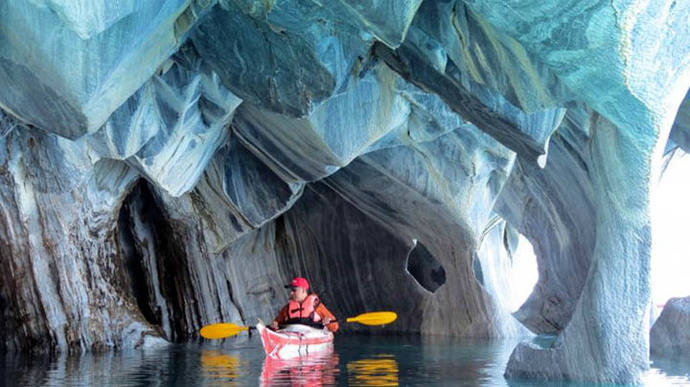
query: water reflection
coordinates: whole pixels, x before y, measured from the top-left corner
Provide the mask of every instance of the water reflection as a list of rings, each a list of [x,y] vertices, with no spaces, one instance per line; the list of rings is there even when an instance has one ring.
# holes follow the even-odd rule
[[[216,350],[203,350],[201,356],[201,364],[204,376],[221,384],[222,385],[237,385],[236,380],[240,375],[240,358],[236,356],[225,354]]]
[[[347,363],[348,381],[349,385],[358,386],[399,386],[399,367],[394,355],[386,354],[380,354],[373,358],[369,358],[352,361]]]
[[[268,357],[265,358],[260,379],[261,386],[282,386],[280,385],[307,387],[315,387],[335,384],[338,373],[339,355],[331,350],[325,353],[301,357],[293,359],[275,359]]]
[[[257,337],[247,341],[175,345],[157,349],[84,354],[80,356],[61,355],[42,357],[14,356],[0,353],[0,386],[130,386],[135,387],[152,385],[175,386],[236,385],[240,386],[271,385],[305,386],[352,385],[384,386],[389,385],[516,386],[522,387],[545,386],[581,387],[594,385],[585,383],[506,380],[503,376],[510,355],[518,340],[476,341],[446,338],[342,335],[336,338],[335,351],[320,357],[309,357],[286,361],[267,359]],[[676,385],[690,386],[690,358],[656,359],[641,380],[645,386]]]

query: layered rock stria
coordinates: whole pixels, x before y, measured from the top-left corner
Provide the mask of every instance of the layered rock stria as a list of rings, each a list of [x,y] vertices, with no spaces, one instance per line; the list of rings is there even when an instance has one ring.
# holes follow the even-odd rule
[[[400,317],[389,330],[475,337],[522,336],[529,331],[559,335],[548,349],[523,342],[513,352],[505,374],[509,377],[629,382],[647,367],[650,240],[649,189],[665,151],[688,151],[688,88],[690,84],[690,5],[674,1],[566,1],[557,3],[483,0],[340,0],[331,2],[226,0],[98,1],[89,3],[45,0],[0,3],[0,264],[7,268],[0,273],[0,345],[5,349],[38,351],[136,347],[192,339],[201,325],[219,321],[247,324],[269,319],[286,298],[282,285],[293,275],[304,275],[339,317],[377,309],[395,309]],[[514,276],[512,261],[518,231],[534,244],[540,276],[531,296],[513,316],[509,304]]]

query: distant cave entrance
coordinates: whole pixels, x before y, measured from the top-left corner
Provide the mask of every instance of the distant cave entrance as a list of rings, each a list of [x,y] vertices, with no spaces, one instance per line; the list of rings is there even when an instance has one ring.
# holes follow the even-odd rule
[[[652,226],[651,267],[651,287],[652,301],[654,306],[651,314],[652,322],[658,317],[669,299],[675,297],[685,297],[690,295],[690,255],[687,248],[687,222],[690,217],[690,205],[687,198],[690,197],[690,181],[687,177],[690,171],[690,156],[681,149],[676,149],[666,156],[666,167],[656,185],[650,206]]]
[[[502,307],[510,311],[515,312],[514,316],[523,323],[534,310],[529,308],[519,311],[529,299],[539,278],[536,254],[530,241],[515,228],[497,215],[488,224],[481,236],[478,249],[473,253],[472,267],[474,276],[477,282],[487,293],[491,294]]]
[[[436,292],[446,281],[446,273],[443,267],[422,243],[418,243],[417,240],[413,240],[414,246],[409,253],[406,262],[406,270],[415,280],[418,284],[428,291],[432,293]]]
[[[511,311],[516,312],[522,307],[531,295],[538,280],[539,275],[538,273],[537,258],[532,244],[524,235],[517,233],[517,242],[514,242],[513,251],[509,250],[511,261],[511,291],[509,301],[509,306]]]

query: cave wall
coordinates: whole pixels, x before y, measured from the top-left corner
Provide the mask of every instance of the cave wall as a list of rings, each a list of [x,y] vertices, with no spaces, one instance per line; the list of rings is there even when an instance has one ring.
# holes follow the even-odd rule
[[[156,328],[143,320],[131,294],[122,290],[130,288],[124,262],[117,243],[117,213],[126,193],[136,180],[137,174],[118,161],[100,160],[93,167],[82,145],[44,132],[23,128],[14,130],[0,140],[2,169],[2,247],[0,254],[3,266],[0,295],[4,317],[0,343],[5,349],[43,351],[57,348],[76,350],[137,346],[155,343],[159,335]]]
[[[446,283],[435,292],[426,305],[423,331],[429,333],[443,333],[461,336],[498,337],[524,334],[524,329],[510,316],[506,306],[501,304],[501,293],[489,294],[480,285],[473,273],[473,258],[478,246],[479,236],[490,217],[488,212],[506,180],[514,159],[512,153],[475,128],[470,127],[443,135],[432,141],[385,149],[369,153],[355,160],[346,168],[326,179],[326,183],[363,211],[409,241],[415,240],[423,244],[445,269]],[[506,279],[507,273],[502,272],[495,284],[505,291],[509,288],[500,284]]]
[[[233,233],[227,231],[243,219],[235,210],[217,211],[224,207],[214,201],[208,172],[194,191],[177,199],[160,190],[152,195],[163,214],[157,216],[139,215],[153,219],[166,218],[171,226],[134,227],[133,245],[146,246],[157,254],[156,263],[146,265],[157,268],[158,274],[151,272],[143,277],[159,280],[148,289],[149,299],[156,299],[156,289],[175,283],[173,294],[181,293],[186,301],[180,314],[176,310],[175,302],[164,296],[170,328],[166,332],[168,338],[183,339],[194,333],[193,326],[222,320],[246,323],[270,319],[288,298],[283,286],[294,275],[306,275],[321,297],[338,316],[356,315],[368,310],[397,310],[401,318],[389,327],[390,331],[439,333],[476,337],[501,337],[527,334],[501,302],[509,288],[503,285],[505,274],[500,268],[492,284],[503,292],[486,292],[475,279],[473,268],[474,231],[464,221],[466,212],[476,214],[474,228],[484,227],[482,206],[491,206],[508,174],[513,158],[509,150],[495,151],[495,141],[470,126],[461,128],[463,133],[451,132],[418,144],[416,151],[402,145],[375,150],[321,182],[307,184],[288,211],[254,229],[248,226]],[[445,282],[433,293],[424,289],[406,269],[407,259],[414,246],[413,239],[424,245],[445,271]],[[431,165],[425,162],[425,157],[444,148],[452,149],[450,156]],[[178,280],[163,280],[159,272],[173,266],[180,275]],[[485,164],[477,160],[490,160],[482,170],[475,170],[472,178],[464,177],[469,170]],[[155,237],[156,229],[170,230],[161,233],[174,235],[162,240]],[[344,326],[345,330],[369,330],[359,326]],[[472,193],[478,200],[463,202]],[[462,289],[463,297],[459,299],[452,295]],[[366,188],[388,186],[386,191]],[[438,218],[441,209],[449,214]],[[126,208],[147,208],[128,204]],[[176,245],[174,252],[164,246]],[[403,164],[399,160],[415,160]]]
[[[286,296],[281,286],[292,274],[307,274],[336,313],[353,314],[368,308],[393,308],[406,312],[391,330],[500,338],[525,334],[506,306],[511,271],[504,234],[513,227],[528,237],[537,250],[540,279],[532,295],[515,316],[533,331],[560,335],[550,349],[520,343],[510,359],[507,376],[628,382],[636,380],[646,365],[649,246],[648,186],[658,173],[663,149],[684,148],[690,64],[688,4],[674,1],[516,3],[509,7],[496,0],[335,1],[326,6],[314,2],[227,0],[97,2],[87,10],[66,2],[49,0],[33,2],[9,1],[0,4],[0,193],[2,197],[0,263],[11,269],[1,273],[2,346],[22,350],[122,348],[191,339],[200,325],[221,320],[244,323],[270,318]],[[444,269],[445,282],[430,293],[404,269],[416,242]]]
[[[495,211],[531,241],[538,261],[539,278],[534,290],[528,299],[514,315],[535,333],[557,334],[567,326],[582,290],[590,263],[596,238],[596,225],[591,222],[595,215],[593,189],[590,172],[592,161],[588,150],[590,139],[588,133],[590,129],[589,116],[586,111],[570,109],[557,133],[552,138],[549,144],[549,160],[543,169],[519,157],[495,207]]]

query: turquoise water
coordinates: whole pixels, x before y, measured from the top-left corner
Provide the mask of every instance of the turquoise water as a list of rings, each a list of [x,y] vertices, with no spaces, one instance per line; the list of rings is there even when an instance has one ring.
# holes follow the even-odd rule
[[[43,358],[6,357],[0,364],[0,384],[24,386],[58,385],[89,386],[205,385],[222,386],[286,385],[297,386],[341,385],[382,386],[402,385],[531,386],[540,385],[533,382],[506,381],[502,375],[516,340],[472,341],[458,339],[383,336],[337,336],[334,354],[317,359],[288,362],[266,362],[258,338],[236,338],[218,342],[193,343],[153,349]],[[645,386],[684,385],[690,386],[690,358],[673,361],[655,361],[643,380]],[[581,386],[592,384],[551,383],[541,385]]]

